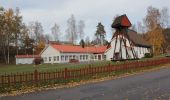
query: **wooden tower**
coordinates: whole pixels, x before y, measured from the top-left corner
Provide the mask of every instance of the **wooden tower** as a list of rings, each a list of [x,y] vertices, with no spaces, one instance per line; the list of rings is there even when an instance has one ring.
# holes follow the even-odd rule
[[[115,19],[111,27],[115,29],[116,31],[113,36],[112,39],[114,38],[115,39],[114,46],[113,59],[111,60],[119,60],[132,59],[136,59],[138,58],[134,50],[134,47],[132,42],[131,42],[129,37],[127,33],[128,32],[128,28],[131,27],[132,24],[131,23],[126,15],[125,14],[120,16],[119,16],[116,18]],[[123,58],[122,55],[122,45],[124,46],[126,58]],[[119,49],[117,53],[116,50],[118,49]],[[131,52],[131,57],[130,55]],[[128,47],[127,45],[128,43]]]

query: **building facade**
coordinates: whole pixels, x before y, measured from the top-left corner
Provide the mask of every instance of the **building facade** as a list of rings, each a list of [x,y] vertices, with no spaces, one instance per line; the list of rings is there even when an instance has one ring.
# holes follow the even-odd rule
[[[109,45],[107,50],[106,50],[104,54],[106,55],[106,60],[119,60],[130,59],[134,59],[133,54],[134,52],[134,54],[138,59],[139,57],[139,59],[144,57],[146,53],[150,53],[151,49],[151,46],[136,32],[132,30],[128,29],[127,32],[128,39],[126,36],[125,36],[121,34],[120,33],[117,37],[117,42],[116,40],[116,36],[113,36],[113,37]],[[125,42],[120,43],[120,40],[123,38]],[[132,51],[133,48],[133,53]],[[128,53],[128,57],[127,55]],[[122,59],[121,57],[122,55]]]
[[[86,47],[82,48],[81,46],[67,45],[60,45],[54,44],[50,44],[40,53],[42,54],[40,54],[44,61],[44,63],[67,63],[71,61],[73,59],[78,61],[79,62],[96,61],[100,61],[106,59],[106,57],[104,55],[105,50],[107,49],[106,46],[102,46]]]

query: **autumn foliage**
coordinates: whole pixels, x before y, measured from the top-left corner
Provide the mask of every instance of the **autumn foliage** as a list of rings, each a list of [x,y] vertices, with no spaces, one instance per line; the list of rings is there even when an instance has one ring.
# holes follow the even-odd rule
[[[37,48],[36,46],[36,51],[35,52],[36,54],[40,54],[41,52],[45,47],[45,42],[44,41],[40,41],[38,44]]]
[[[147,33],[148,36],[148,40],[150,44],[151,44],[153,48],[151,49],[153,49],[153,53],[156,55],[159,55],[162,51],[162,47],[165,42],[165,39],[163,34],[163,30],[158,24],[157,28],[156,28],[153,30]]]

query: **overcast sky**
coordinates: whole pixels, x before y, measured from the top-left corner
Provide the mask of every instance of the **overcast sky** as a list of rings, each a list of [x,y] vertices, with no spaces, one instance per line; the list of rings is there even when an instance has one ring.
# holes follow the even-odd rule
[[[52,26],[56,23],[59,25],[63,36],[67,27],[67,20],[73,13],[75,16],[77,21],[82,20],[84,20],[86,25],[85,30],[84,29],[86,35],[90,36],[92,38],[96,30],[96,25],[97,27],[98,22],[102,22],[102,23],[105,27],[107,37],[108,41],[111,37],[111,26],[114,16],[118,14],[118,15],[125,14],[128,16],[132,24],[139,22],[137,21],[142,21],[142,20],[146,14],[146,10],[148,6],[152,5],[154,7],[159,8],[168,7],[169,10],[170,8],[170,0],[0,0],[0,6],[2,6],[6,8],[14,8],[18,7],[20,8],[21,14],[23,17],[23,21],[28,24],[31,21],[36,21],[36,20],[42,23],[44,29],[44,33],[48,34],[49,33]]]

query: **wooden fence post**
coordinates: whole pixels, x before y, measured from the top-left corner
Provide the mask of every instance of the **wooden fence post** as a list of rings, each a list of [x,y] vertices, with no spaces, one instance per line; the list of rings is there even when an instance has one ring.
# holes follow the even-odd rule
[[[89,65],[88,72],[90,76],[92,74],[91,71],[92,73],[91,69],[91,65]]]
[[[14,85],[16,82],[16,74],[14,74]]]
[[[68,72],[67,74],[68,70],[66,67],[64,71],[65,75],[64,73],[64,78],[67,79],[68,78],[68,74],[67,76]]]
[[[3,87],[4,81],[4,76],[2,74],[1,79],[1,83]]]
[[[10,75],[7,75],[8,82],[8,86],[10,86]]]
[[[108,71],[110,74],[111,70],[111,64],[109,62],[108,67]]]
[[[38,84],[38,72],[37,68],[34,72],[34,81],[37,86]]]

